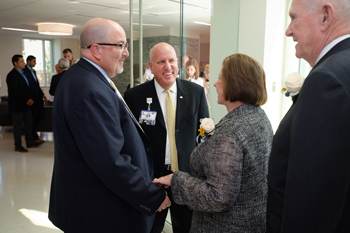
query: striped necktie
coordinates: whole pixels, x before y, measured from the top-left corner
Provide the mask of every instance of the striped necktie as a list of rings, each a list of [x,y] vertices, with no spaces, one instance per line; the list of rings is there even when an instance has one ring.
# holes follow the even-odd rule
[[[171,164],[171,170],[174,172],[179,170],[178,163],[178,154],[176,145],[175,132],[176,117],[176,113],[172,98],[169,89],[165,90],[163,90],[167,93],[166,102],[166,107],[167,123],[169,139],[170,146]]]

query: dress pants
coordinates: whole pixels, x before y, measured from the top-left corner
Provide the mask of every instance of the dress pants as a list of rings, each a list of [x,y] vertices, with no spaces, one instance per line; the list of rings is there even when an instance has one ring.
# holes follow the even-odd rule
[[[39,137],[37,133],[37,126],[39,122],[43,119],[44,115],[44,110],[43,103],[41,103],[35,104],[35,102],[32,106],[32,114],[33,118],[32,131],[32,136],[34,141],[38,139]]]
[[[30,109],[25,112],[12,112],[13,120],[13,130],[15,150],[21,148],[22,144],[21,138],[22,122],[24,123],[25,134],[25,138],[27,146],[33,144],[34,142],[32,135],[32,113],[31,109]]]
[[[193,211],[189,209],[189,207],[185,205],[179,205],[175,203],[172,197],[171,189],[171,185],[169,188],[165,188],[165,190],[171,202],[170,210],[171,218],[173,233],[187,233],[189,232],[191,228],[192,216]],[[156,212],[155,216],[155,220],[151,230],[151,233],[161,233],[164,227],[165,222],[168,211],[168,208],[160,212]],[[174,173],[170,170],[166,170],[166,168],[164,168],[164,176],[168,175],[172,173]]]

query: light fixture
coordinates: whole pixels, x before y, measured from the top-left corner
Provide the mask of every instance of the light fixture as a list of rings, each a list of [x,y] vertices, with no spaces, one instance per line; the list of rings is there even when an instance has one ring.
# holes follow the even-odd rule
[[[50,35],[62,35],[60,36],[72,35],[73,33],[73,28],[74,26],[69,24],[55,23],[39,23],[38,26],[38,32],[39,34]]]
[[[210,23],[207,23],[195,21],[194,23],[208,26],[212,26],[211,25]]]

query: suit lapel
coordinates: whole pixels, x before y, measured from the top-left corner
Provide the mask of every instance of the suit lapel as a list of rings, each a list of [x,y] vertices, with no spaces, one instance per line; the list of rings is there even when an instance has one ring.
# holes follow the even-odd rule
[[[176,125],[177,127],[179,123],[181,118],[182,118],[184,112],[186,108],[187,101],[187,92],[183,85],[182,84],[182,80],[178,79],[177,80],[177,99],[176,116]]]

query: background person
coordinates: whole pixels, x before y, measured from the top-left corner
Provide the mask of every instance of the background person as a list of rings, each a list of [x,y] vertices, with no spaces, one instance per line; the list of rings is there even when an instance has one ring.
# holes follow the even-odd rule
[[[127,232],[140,233],[149,232],[153,224],[155,211],[160,211],[168,207],[170,203],[165,191],[152,183],[153,177],[152,156],[149,143],[146,136],[128,109],[118,91],[112,85],[110,78],[123,71],[123,65],[125,58],[129,56],[125,32],[121,26],[114,21],[100,18],[95,18],[88,21],[82,30],[80,38],[82,59],[76,64],[68,69],[58,85],[55,95],[55,102],[53,106],[53,129],[55,141],[55,157],[51,188],[49,212],[49,219],[64,232],[82,232],[86,233],[107,232]]]
[[[6,80],[7,85],[8,89],[8,106],[9,110],[12,114],[13,118],[13,131],[14,139],[15,151],[22,152],[27,152],[29,151],[22,146],[21,135],[22,123],[23,121],[25,132],[25,137],[27,148],[37,147],[42,144],[34,141],[32,133],[32,129],[33,119],[31,107],[34,103],[30,88],[29,80],[24,72],[25,64],[24,60],[22,55],[15,54],[12,58],[12,63],[14,67],[8,74]]]
[[[41,139],[40,139],[38,134],[37,131],[37,126],[39,122],[43,119],[44,115],[44,105],[47,101],[47,99],[45,95],[40,86],[39,80],[38,80],[36,72],[34,68],[36,64],[36,59],[34,56],[30,55],[26,58],[27,63],[24,69],[23,70],[25,73],[29,83],[31,94],[32,97],[34,102],[31,106],[32,114],[33,118],[32,129],[32,136],[34,141],[39,143],[43,143],[46,141]]]
[[[180,171],[190,172],[190,154],[196,146],[196,137],[198,133],[199,119],[209,117],[208,108],[205,102],[205,96],[204,89],[197,85],[189,82],[185,80],[177,79],[178,71],[178,59],[175,51],[173,47],[166,43],[157,43],[150,51],[150,59],[149,66],[155,78],[151,81],[131,89],[125,92],[125,100],[135,116],[139,117],[142,110],[148,110],[147,100],[150,100],[150,111],[157,112],[155,124],[149,124],[143,123],[142,126],[151,143],[153,154],[155,177],[160,177],[172,173],[177,166],[171,159],[171,153],[176,152],[172,155],[177,155],[177,164]],[[192,212],[188,207],[175,204],[172,202],[170,209],[173,233],[184,233],[189,232],[191,226]],[[170,94],[176,111],[174,131],[169,130],[166,99],[168,95],[164,90],[170,90]],[[158,233],[162,232],[167,214],[167,210],[156,214],[156,218],[151,233]],[[171,188],[167,190],[170,200],[172,200],[172,195]],[[174,149],[171,146],[171,136],[175,141]]]
[[[202,78],[199,77],[199,67],[198,62],[194,59],[189,59],[186,63],[186,76],[187,80],[195,83],[203,87],[204,87],[204,83]]]
[[[215,127],[215,132],[196,147],[191,156],[191,163],[192,175],[186,172],[179,171],[167,176],[154,180],[154,182],[166,185],[171,185],[173,198],[176,203],[190,206],[193,210],[193,216],[191,232],[235,232],[254,233],[265,232],[266,201],[267,195],[267,163],[271,148],[273,133],[271,125],[264,111],[259,107],[267,101],[265,74],[263,68],[255,59],[243,54],[234,54],[225,58],[220,72],[218,81],[214,84],[218,94],[218,103],[226,106],[228,113]]]
[[[296,57],[305,59],[313,68],[305,80],[297,99],[282,120],[274,137],[272,149],[269,161],[267,216],[267,232],[301,233],[340,232],[350,232],[350,195],[349,191],[350,183],[350,106],[350,1],[346,0],[293,0],[289,13],[291,21],[286,31],[286,35],[293,38],[296,43]]]
[[[51,82],[49,92],[51,96],[54,96],[56,91],[57,86],[68,68],[69,68],[69,60],[65,58],[61,58],[58,63],[58,68],[59,66],[60,73],[53,76]]]
[[[68,59],[70,63],[70,67],[71,66],[76,63],[77,63],[79,59],[75,59],[74,56],[74,55],[71,49],[67,48],[63,50],[63,52],[64,58]]]
[[[144,64],[142,65],[142,69],[143,75],[140,83],[139,70],[139,63],[135,63],[133,66],[134,80],[134,87],[143,83],[147,81],[150,81],[148,80],[147,79],[148,75],[146,71],[147,70],[147,66]],[[127,87],[127,90],[130,89],[130,82]]]

